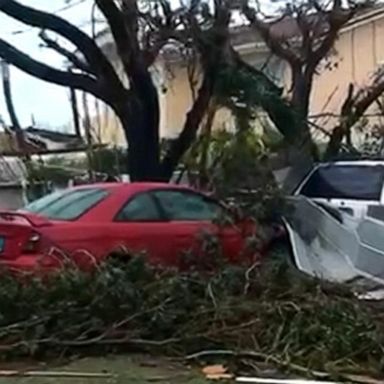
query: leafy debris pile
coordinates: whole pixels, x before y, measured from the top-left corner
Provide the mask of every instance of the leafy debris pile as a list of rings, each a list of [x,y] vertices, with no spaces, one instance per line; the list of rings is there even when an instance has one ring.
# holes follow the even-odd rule
[[[357,301],[347,288],[323,284],[300,275],[284,262],[274,260],[250,267],[221,265],[214,272],[163,270],[151,268],[141,256],[125,264],[109,263],[93,273],[84,274],[72,268],[51,279],[15,279],[4,274],[0,280],[0,349],[3,357],[72,353],[86,350],[96,354],[110,351],[147,350],[181,356],[195,353],[202,350],[223,349],[235,351],[248,351],[280,361],[287,367],[294,364],[310,369],[333,371],[349,369],[380,372],[382,368],[383,344],[383,322],[381,311],[366,303]]]

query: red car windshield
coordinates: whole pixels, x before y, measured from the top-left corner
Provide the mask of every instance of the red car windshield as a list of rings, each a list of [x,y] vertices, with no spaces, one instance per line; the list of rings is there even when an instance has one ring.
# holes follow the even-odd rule
[[[21,211],[34,213],[53,220],[58,220],[69,221],[76,220],[97,204],[106,198],[109,192],[100,188],[85,188],[87,189],[66,190],[53,193],[35,201],[24,207]]]

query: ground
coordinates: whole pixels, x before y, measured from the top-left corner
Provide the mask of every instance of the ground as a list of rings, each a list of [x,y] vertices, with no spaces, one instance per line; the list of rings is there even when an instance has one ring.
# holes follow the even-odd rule
[[[39,366],[35,364],[28,366],[24,365],[22,369],[62,371],[90,372],[95,373],[111,373],[115,377],[102,379],[86,378],[81,379],[73,378],[0,378],[0,384],[89,384],[124,384],[128,383],[137,384],[157,383],[164,384],[205,384],[207,382],[197,368],[193,369],[182,364],[168,359],[156,359],[145,356],[118,356],[120,357],[92,358],[81,359],[64,366],[66,367],[56,365],[50,366],[49,365]],[[11,369],[21,369],[17,366],[4,364],[0,368],[4,370]]]

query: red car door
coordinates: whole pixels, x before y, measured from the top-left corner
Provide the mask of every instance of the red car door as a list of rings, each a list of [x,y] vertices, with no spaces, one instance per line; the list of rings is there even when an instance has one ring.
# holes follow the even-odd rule
[[[137,195],[127,201],[121,208],[114,219],[113,226],[113,247],[112,252],[125,249],[130,253],[135,254],[144,253],[148,257],[150,262],[155,264],[172,265],[175,258],[173,244],[171,240],[169,225],[158,205],[155,200],[148,192],[144,192]]]
[[[215,241],[219,241],[218,247],[226,258],[231,261],[238,261],[239,255],[244,243],[241,230],[233,225],[220,225],[214,222],[221,218],[228,213],[220,204],[212,199],[200,194],[189,191],[177,190],[164,190],[152,192],[169,221],[169,231],[177,258],[180,258],[183,253],[190,252],[192,257],[197,256],[209,257],[214,256]]]
[[[121,209],[116,216],[114,222],[114,240],[115,250],[124,247],[132,253],[147,252],[149,260],[153,263],[170,266],[182,267],[188,262],[200,257],[215,256],[214,242],[219,240],[219,246],[228,260],[238,263],[244,243],[242,232],[237,226],[231,225],[222,226],[214,222],[226,211],[219,203],[201,194],[186,190],[170,188],[141,193],[130,199]]]
[[[257,251],[258,239],[256,238],[257,234],[257,229],[254,223],[250,221],[243,221],[241,222],[234,222],[219,226],[218,230],[220,241],[222,242],[225,253],[229,261],[239,264],[242,263],[253,263],[259,256]]]

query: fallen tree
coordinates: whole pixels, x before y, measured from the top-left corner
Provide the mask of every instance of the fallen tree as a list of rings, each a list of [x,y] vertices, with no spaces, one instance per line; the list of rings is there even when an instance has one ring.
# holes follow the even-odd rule
[[[380,310],[376,311],[364,303],[357,301],[347,288],[323,284],[299,275],[280,261],[250,266],[231,266],[222,264],[219,257],[213,272],[198,272],[196,268],[181,272],[151,269],[140,256],[123,265],[110,264],[103,266],[94,274],[84,274],[70,268],[53,279],[42,282],[38,279],[22,282],[3,275],[0,281],[0,348],[3,358],[28,355],[43,356],[90,350],[94,354],[110,351],[144,350],[181,356],[204,350],[227,350],[242,351],[253,351],[254,359],[275,361],[289,369],[318,369],[335,372],[350,369],[377,372],[382,354],[383,331]],[[218,252],[214,246],[210,252]]]

